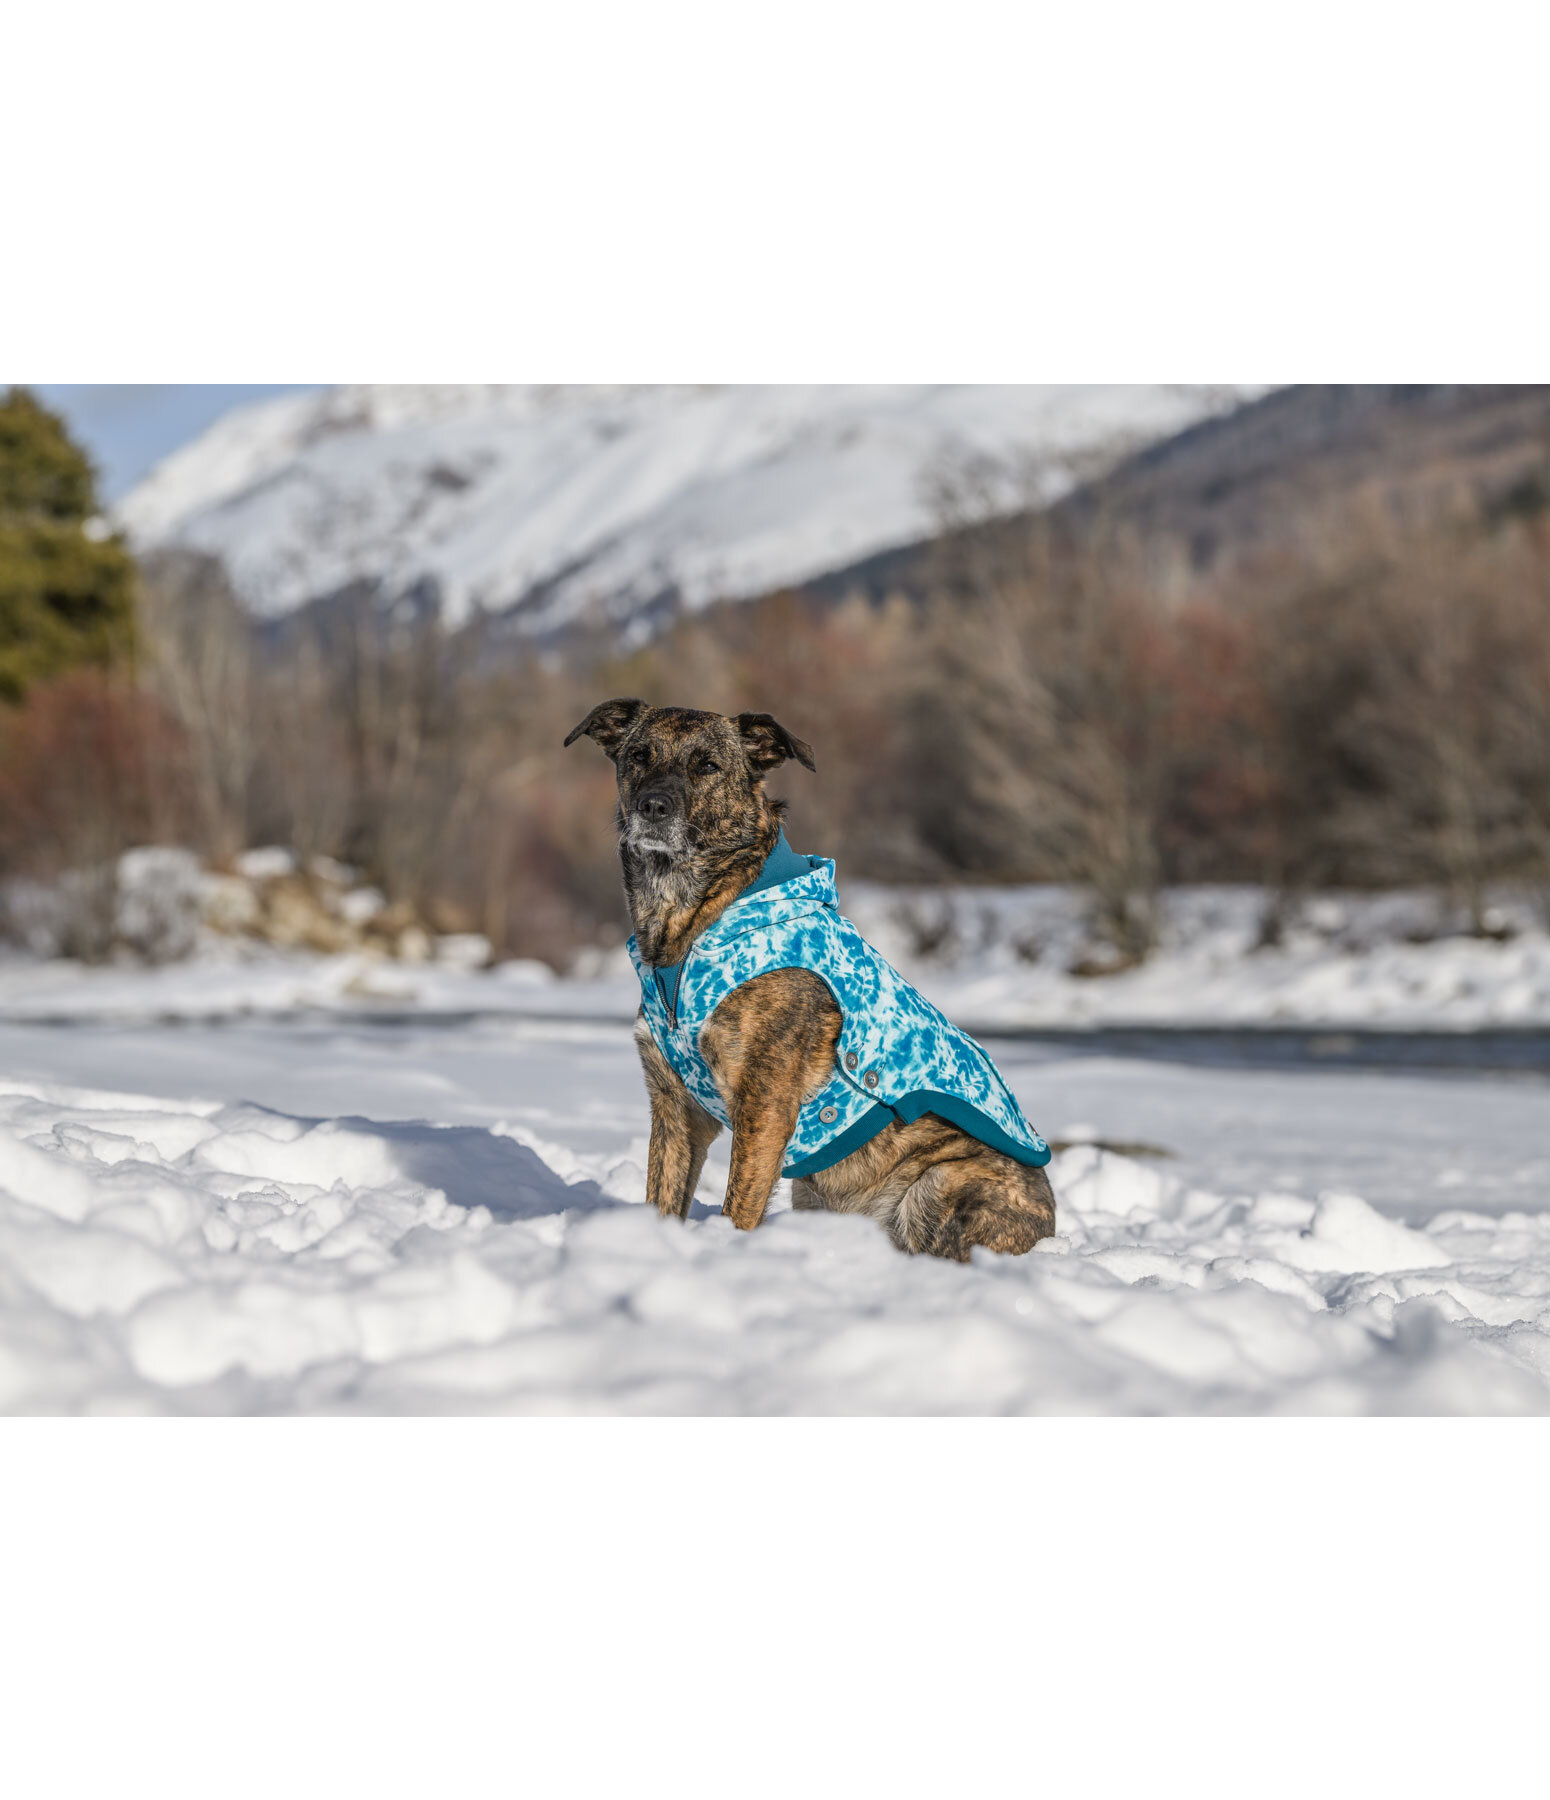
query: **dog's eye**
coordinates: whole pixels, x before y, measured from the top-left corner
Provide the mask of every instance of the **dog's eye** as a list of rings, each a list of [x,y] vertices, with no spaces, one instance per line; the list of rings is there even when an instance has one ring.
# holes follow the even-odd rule
[[[696,766],[696,774],[707,775],[721,772],[721,764],[709,757],[701,757]]]
[[[644,748],[638,748],[631,755],[629,759],[632,767],[639,769],[644,768],[649,761],[649,754]]]

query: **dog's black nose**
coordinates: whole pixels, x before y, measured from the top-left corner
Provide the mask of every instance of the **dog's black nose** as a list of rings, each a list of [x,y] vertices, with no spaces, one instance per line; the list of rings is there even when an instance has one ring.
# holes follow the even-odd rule
[[[639,795],[635,803],[635,812],[648,822],[659,823],[667,819],[672,809],[671,803],[665,794],[658,792],[649,792]]]

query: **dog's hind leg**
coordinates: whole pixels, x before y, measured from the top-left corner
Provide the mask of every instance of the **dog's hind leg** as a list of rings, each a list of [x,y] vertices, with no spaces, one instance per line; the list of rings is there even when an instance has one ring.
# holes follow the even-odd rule
[[[1027,1170],[1037,1181],[1016,1186],[1000,1182],[977,1183],[963,1189],[939,1218],[935,1237],[928,1247],[931,1254],[966,1262],[975,1244],[1001,1254],[1023,1254],[1054,1231],[1054,1199],[1042,1170]]]
[[[665,1216],[686,1217],[711,1143],[722,1127],[700,1106],[654,1042],[642,1020],[634,1032],[650,1098],[651,1120],[647,1177],[647,1198]]]
[[[1043,1169],[1024,1167],[990,1150],[968,1161],[936,1165],[903,1196],[891,1226],[895,1241],[908,1250],[966,1262],[976,1244],[1001,1254],[1023,1254],[1056,1229],[1053,1193]]]

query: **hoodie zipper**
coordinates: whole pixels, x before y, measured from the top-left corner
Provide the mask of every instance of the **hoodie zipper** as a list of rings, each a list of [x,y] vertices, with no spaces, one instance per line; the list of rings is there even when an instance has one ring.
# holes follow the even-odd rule
[[[653,967],[653,975],[660,1000],[669,1019],[670,1027],[677,1030],[677,1015],[675,1002],[669,1001],[660,969]],[[675,1000],[677,994],[681,993],[683,977],[683,964],[680,964],[678,981],[675,991]]]

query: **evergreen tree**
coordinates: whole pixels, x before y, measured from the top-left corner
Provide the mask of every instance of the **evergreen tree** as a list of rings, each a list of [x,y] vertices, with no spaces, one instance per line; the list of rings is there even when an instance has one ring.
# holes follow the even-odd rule
[[[94,476],[86,455],[70,438],[62,422],[22,388],[12,388],[0,401],[0,701],[19,702],[30,685],[77,663],[106,664],[129,649],[132,639],[134,567],[121,536],[105,533],[98,524]]]

